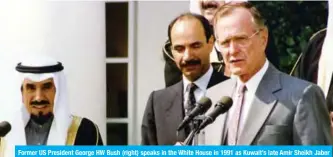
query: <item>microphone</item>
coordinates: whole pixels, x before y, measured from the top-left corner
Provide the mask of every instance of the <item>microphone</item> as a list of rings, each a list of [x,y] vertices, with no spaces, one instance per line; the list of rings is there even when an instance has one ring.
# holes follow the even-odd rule
[[[229,97],[225,96],[220,99],[215,106],[214,110],[210,113],[207,116],[200,125],[198,129],[198,130],[202,130],[204,128],[208,125],[215,121],[215,120],[219,115],[224,113],[228,111],[231,107],[233,103],[232,99]]]
[[[0,137],[4,137],[11,129],[11,126],[9,122],[5,121],[4,121],[0,123]]]
[[[211,107],[212,103],[210,99],[206,97],[202,97],[199,101],[196,106],[184,119],[180,124],[177,129],[177,131],[181,130],[182,129],[196,116],[200,114],[203,114],[204,113]]]

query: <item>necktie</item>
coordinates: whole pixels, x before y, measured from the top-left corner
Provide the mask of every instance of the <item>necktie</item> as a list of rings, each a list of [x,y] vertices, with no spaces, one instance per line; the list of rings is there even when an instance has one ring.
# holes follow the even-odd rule
[[[192,83],[187,86],[188,96],[187,101],[185,107],[186,111],[186,115],[188,115],[195,106],[196,101],[195,97],[194,92],[197,88],[197,86],[193,83]]]
[[[239,88],[237,93],[237,97],[236,107],[232,115],[228,121],[228,145],[236,145],[237,143],[239,131],[239,124],[241,115],[241,111],[243,106],[244,94],[246,90],[246,86],[243,84],[241,84]]]
[[[193,109],[195,108],[196,99],[195,98],[194,92],[197,88],[197,87],[194,83],[190,83],[187,87],[188,95],[187,100],[185,106],[185,115],[188,115],[192,110]],[[190,123],[188,127],[185,127],[185,131],[186,135],[190,135],[189,134],[193,126],[191,123]]]

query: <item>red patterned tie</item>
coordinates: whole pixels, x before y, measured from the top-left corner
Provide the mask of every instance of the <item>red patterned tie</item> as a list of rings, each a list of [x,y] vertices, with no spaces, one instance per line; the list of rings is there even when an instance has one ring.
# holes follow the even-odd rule
[[[246,86],[243,84],[241,84],[238,90],[236,99],[237,99],[236,103],[235,110],[234,110],[232,115],[228,121],[229,122],[228,125],[228,145],[236,145],[237,143],[239,131],[239,123],[240,121],[243,104],[244,94],[246,90]]]

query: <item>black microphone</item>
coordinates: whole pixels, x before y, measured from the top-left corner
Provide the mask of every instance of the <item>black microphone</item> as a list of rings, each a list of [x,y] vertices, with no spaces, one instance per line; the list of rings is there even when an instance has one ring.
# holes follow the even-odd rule
[[[206,117],[200,125],[198,129],[199,130],[203,129],[204,128],[208,125],[215,121],[216,117],[220,116],[219,115],[224,113],[228,111],[231,107],[233,103],[232,99],[229,97],[226,96],[222,97],[220,101],[219,100],[215,106],[214,110],[206,116]]]
[[[204,113],[211,107],[212,103],[210,99],[206,97],[202,97],[198,103],[197,101],[197,104],[195,108],[188,114],[180,124],[177,129],[177,131],[181,130],[182,129],[196,116]]]
[[[4,121],[0,123],[0,137],[4,137],[11,129],[11,127],[10,123],[6,122],[8,121]]]

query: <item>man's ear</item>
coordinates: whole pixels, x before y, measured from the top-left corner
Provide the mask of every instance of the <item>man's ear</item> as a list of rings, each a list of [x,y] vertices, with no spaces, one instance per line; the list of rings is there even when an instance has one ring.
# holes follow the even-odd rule
[[[268,37],[269,33],[267,27],[266,27],[262,28],[260,35],[261,41],[262,41],[261,43],[265,48],[267,45],[268,41]]]
[[[211,35],[208,41],[209,44],[214,44],[215,40],[214,36],[212,35]]]

